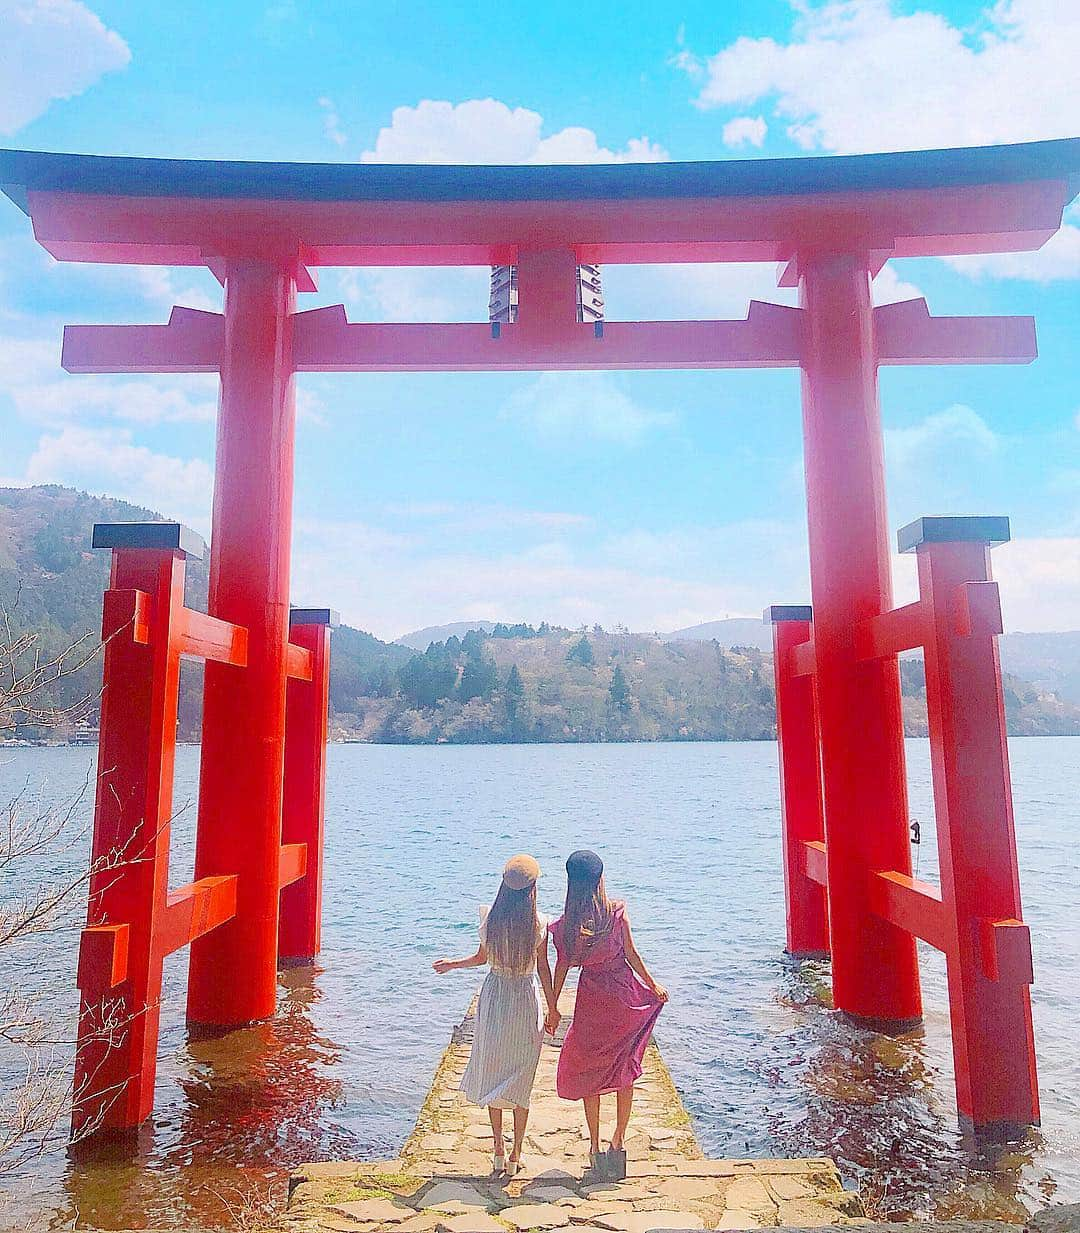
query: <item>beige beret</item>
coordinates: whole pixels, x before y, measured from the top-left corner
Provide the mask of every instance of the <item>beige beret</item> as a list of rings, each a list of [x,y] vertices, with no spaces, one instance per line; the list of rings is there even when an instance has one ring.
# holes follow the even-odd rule
[[[533,884],[540,876],[540,868],[537,862],[532,856],[525,854],[519,854],[510,858],[504,867],[502,878],[503,882],[510,890],[519,891],[524,890]]]

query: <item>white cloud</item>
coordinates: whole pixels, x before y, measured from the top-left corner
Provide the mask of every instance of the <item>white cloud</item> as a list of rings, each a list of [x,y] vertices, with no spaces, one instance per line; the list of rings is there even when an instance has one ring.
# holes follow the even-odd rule
[[[1080,278],[1080,211],[1075,206],[1067,212],[1061,229],[1040,249],[1030,252],[956,256],[945,258],[945,262],[955,270],[975,279],[988,278],[1030,281],[1045,284],[1056,281]]]
[[[599,372],[566,373],[548,372],[511,396],[503,412],[503,416],[527,423],[546,443],[572,447],[576,439],[586,438],[623,446],[639,445],[649,432],[673,424],[676,419],[675,413],[645,408],[635,402],[610,374]]]
[[[486,320],[490,278],[489,267],[386,267],[382,268],[353,268],[339,271],[336,276],[341,295],[348,303],[350,319],[355,320],[414,322],[462,322]]]
[[[1055,0],[1003,0],[985,8],[970,28],[959,27],[941,14],[924,9],[902,14],[890,0],[835,0],[821,5],[810,1],[794,5],[797,17],[791,41],[741,37],[708,59],[698,102],[703,107],[747,106],[769,98],[792,139],[801,147],[847,153],[1019,141],[1075,135],[1075,118],[1080,110],[1080,81],[1075,68],[1080,48],[1080,6]]]
[[[119,428],[92,428],[68,426],[56,434],[42,436],[29,460],[23,477],[18,482],[23,485],[57,483],[109,494],[185,521],[204,532],[209,526],[213,479],[211,467],[201,459],[184,459],[158,453],[134,441],[130,430]]]
[[[768,129],[766,121],[760,115],[755,117],[739,116],[726,123],[722,130],[722,139],[725,145],[735,147],[747,144],[759,148],[763,145]]]
[[[594,131],[583,127],[567,127],[550,136],[542,137],[543,117],[523,107],[511,108],[501,101],[489,98],[468,100],[457,104],[425,98],[414,107],[402,106],[393,110],[390,125],[379,130],[374,148],[361,154],[361,161],[369,163],[463,163],[486,164],[651,162],[666,159],[666,151],[645,137],[631,139],[622,151],[614,151],[600,145]]]
[[[1070,631],[1080,629],[1080,538],[1064,536],[1019,538],[993,549],[991,558],[993,575],[999,584],[1005,632],[1033,632]],[[900,605],[918,599],[917,564],[915,553],[894,558],[895,604]]]
[[[660,265],[605,266],[603,270],[605,297],[608,315],[612,320],[725,319],[744,317],[751,299],[793,304],[798,300],[795,290],[777,288],[777,268],[775,263],[689,263]]]
[[[347,143],[348,139],[341,126],[340,116],[334,103],[329,97],[324,96],[317,99],[318,105],[322,112],[324,131],[328,139],[340,147],[344,147]]]
[[[605,266],[603,272],[607,312],[611,320],[720,319],[739,319],[745,317],[751,299],[790,305],[797,304],[797,290],[777,287],[777,267],[775,263],[691,263],[661,265]],[[873,300],[877,304],[920,297],[923,293],[915,285],[899,277],[892,262],[885,265],[872,284]]]
[[[901,278],[897,272],[895,263],[887,262],[872,282],[872,298],[875,305],[880,305],[922,297],[923,293],[916,285]]]
[[[162,378],[89,375],[71,376],[61,371],[59,339],[0,336],[0,367],[5,373],[4,393],[17,413],[30,422],[56,426],[76,417],[83,420],[93,416],[147,425],[165,422],[213,423],[216,412],[217,376],[192,374],[181,378]]]
[[[41,115],[54,100],[70,98],[87,90],[106,73],[124,68],[131,59],[129,48],[119,34],[107,28],[96,14],[77,0],[0,0],[0,134],[10,135]]]
[[[1007,630],[1043,631],[1080,629],[1080,539],[1073,537],[1019,538],[994,550],[992,559],[994,572],[1000,584],[1004,622]]]
[[[735,558],[745,540],[735,529],[715,528],[703,532],[706,543],[727,550],[705,573],[680,574],[680,561],[662,557],[664,537],[641,531],[592,549],[566,538],[499,553],[464,546],[452,554],[433,554],[427,538],[396,535],[359,523],[339,523],[301,519],[295,542],[293,596],[299,602],[326,602],[330,596],[347,622],[388,638],[433,621],[468,619],[551,621],[572,627],[597,621],[609,627],[622,620],[640,630],[671,629],[730,614],[760,611],[763,604],[757,578],[744,582],[741,569],[724,567]],[[770,570],[766,599],[778,592],[803,594],[806,588]],[[754,549],[764,547],[764,556],[779,546],[772,534],[753,538]],[[786,541],[805,555],[802,540],[797,534]],[[349,559],[351,568],[343,575],[340,560]],[[779,556],[780,571],[787,569],[787,557]],[[806,567],[794,564],[795,575]],[[643,559],[632,557],[635,547]]]
[[[390,124],[379,130],[374,147],[361,154],[362,163],[477,164],[573,164],[662,161],[667,152],[646,137],[632,138],[621,151],[601,146],[593,130],[573,125],[544,138],[542,115],[489,98],[460,102],[422,100],[414,106],[395,107]],[[404,267],[348,271],[339,275],[346,296],[359,305],[353,319],[431,322],[477,321],[486,319],[489,271],[485,268],[421,269]]]
[[[1000,439],[978,413],[968,406],[957,404],[929,415],[911,426],[885,429],[885,450],[890,466],[899,469],[921,468],[936,459],[962,457],[984,459],[999,450]]]

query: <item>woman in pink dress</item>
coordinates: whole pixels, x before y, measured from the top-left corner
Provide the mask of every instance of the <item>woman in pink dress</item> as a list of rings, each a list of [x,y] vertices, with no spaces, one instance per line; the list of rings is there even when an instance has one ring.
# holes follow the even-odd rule
[[[573,852],[566,864],[568,883],[564,915],[549,927],[557,952],[552,1005],[556,1004],[571,966],[580,967],[574,1016],[560,1051],[556,1089],[562,1099],[582,1100],[590,1137],[590,1163],[594,1172],[610,1178],[626,1177],[624,1140],[632,1108],[634,1083],[642,1074],[642,1058],[657,1019],[668,996],[666,990],[653,979],[634,945],[624,903],[607,900],[601,858],[591,851]],[[600,1096],[613,1091],[616,1095],[616,1125],[608,1151],[601,1153],[599,1142]],[[553,1032],[560,1021],[557,1010],[549,1012],[546,1027]]]

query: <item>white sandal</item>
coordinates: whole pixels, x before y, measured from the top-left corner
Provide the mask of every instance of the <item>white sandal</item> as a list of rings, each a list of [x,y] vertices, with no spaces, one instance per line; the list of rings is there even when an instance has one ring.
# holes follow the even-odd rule
[[[505,1151],[497,1151],[493,1153],[493,1162],[492,1175],[495,1176],[501,1175],[506,1169],[506,1164]]]
[[[508,1178],[512,1178],[518,1174],[521,1170],[522,1166],[520,1158],[516,1161],[511,1157],[506,1164],[506,1174]]]

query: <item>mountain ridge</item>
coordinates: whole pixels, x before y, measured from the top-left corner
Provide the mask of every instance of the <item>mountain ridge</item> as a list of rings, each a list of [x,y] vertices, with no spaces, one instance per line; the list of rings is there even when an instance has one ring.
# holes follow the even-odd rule
[[[400,743],[769,739],[776,733],[769,628],[747,618],[731,618],[663,635],[633,634],[624,628],[583,630],[482,621],[427,627],[390,644],[345,624],[334,632],[331,657],[331,729],[336,739]],[[165,521],[161,514],[114,498],[48,485],[0,490],[0,602],[15,631],[29,630],[45,654],[55,654],[80,636],[97,637],[111,554],[90,549],[92,525],[102,521]],[[1005,678],[1006,714],[1012,734],[1080,734],[1080,708],[1043,686],[1010,675]],[[53,700],[60,706],[86,699],[87,727],[95,725],[102,663],[99,656],[73,676],[56,683]],[[182,739],[197,739],[201,722],[202,664],[185,660],[182,664],[178,732]],[[925,734],[925,688],[920,661],[901,663],[906,731],[911,735]],[[209,561],[188,561],[185,603],[205,611]],[[1031,660],[1048,674],[1062,667],[1038,636],[1027,635]],[[79,735],[61,727],[43,735]]]

